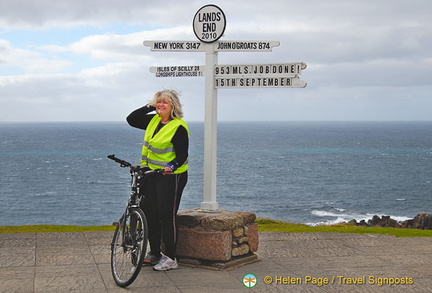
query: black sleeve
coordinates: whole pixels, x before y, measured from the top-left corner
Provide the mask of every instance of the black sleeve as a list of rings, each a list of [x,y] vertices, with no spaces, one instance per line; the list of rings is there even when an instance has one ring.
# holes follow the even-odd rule
[[[147,114],[155,110],[155,107],[147,105],[134,111],[126,118],[127,121],[130,126],[141,129],[146,130],[147,127],[150,121],[155,115],[156,114]]]
[[[189,139],[187,131],[183,126],[179,126],[171,141],[173,144],[175,149],[176,157],[171,163],[179,167],[183,165],[187,159],[188,155]]]

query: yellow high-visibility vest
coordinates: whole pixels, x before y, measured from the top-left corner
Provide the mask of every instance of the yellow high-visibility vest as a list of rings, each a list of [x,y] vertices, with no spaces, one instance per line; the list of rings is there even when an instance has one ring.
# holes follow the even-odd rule
[[[154,170],[157,169],[163,169],[165,165],[175,159],[176,155],[174,147],[171,141],[179,126],[185,127],[189,137],[189,130],[185,121],[179,118],[175,118],[162,127],[156,135],[152,136],[161,120],[160,115],[155,115],[151,120],[148,125],[144,135],[144,140],[142,150],[141,166],[147,166]],[[174,174],[185,172],[188,168],[188,159],[178,169],[174,171]]]

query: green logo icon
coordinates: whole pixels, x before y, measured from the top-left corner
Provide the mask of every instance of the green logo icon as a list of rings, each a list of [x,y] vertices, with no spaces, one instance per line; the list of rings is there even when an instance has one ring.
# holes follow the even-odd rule
[[[243,278],[243,282],[244,286],[248,288],[252,288],[256,286],[257,284],[257,277],[253,274],[246,274]]]

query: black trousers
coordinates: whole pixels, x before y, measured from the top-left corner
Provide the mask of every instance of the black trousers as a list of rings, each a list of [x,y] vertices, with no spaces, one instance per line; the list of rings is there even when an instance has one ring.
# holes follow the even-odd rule
[[[165,245],[164,254],[174,260],[176,253],[176,248],[178,232],[177,219],[177,214],[183,190],[187,182],[188,176],[187,171],[179,174],[172,174],[168,175],[158,174],[149,177],[144,189],[144,197],[141,202],[141,206],[147,219],[148,227],[150,248],[153,255],[157,256],[161,256],[161,239]]]

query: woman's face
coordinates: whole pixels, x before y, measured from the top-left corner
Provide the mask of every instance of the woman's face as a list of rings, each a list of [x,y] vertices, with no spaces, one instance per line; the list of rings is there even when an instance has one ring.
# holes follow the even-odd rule
[[[156,109],[157,113],[162,117],[160,118],[169,118],[173,107],[169,100],[166,98],[162,97],[158,99],[156,105]]]

